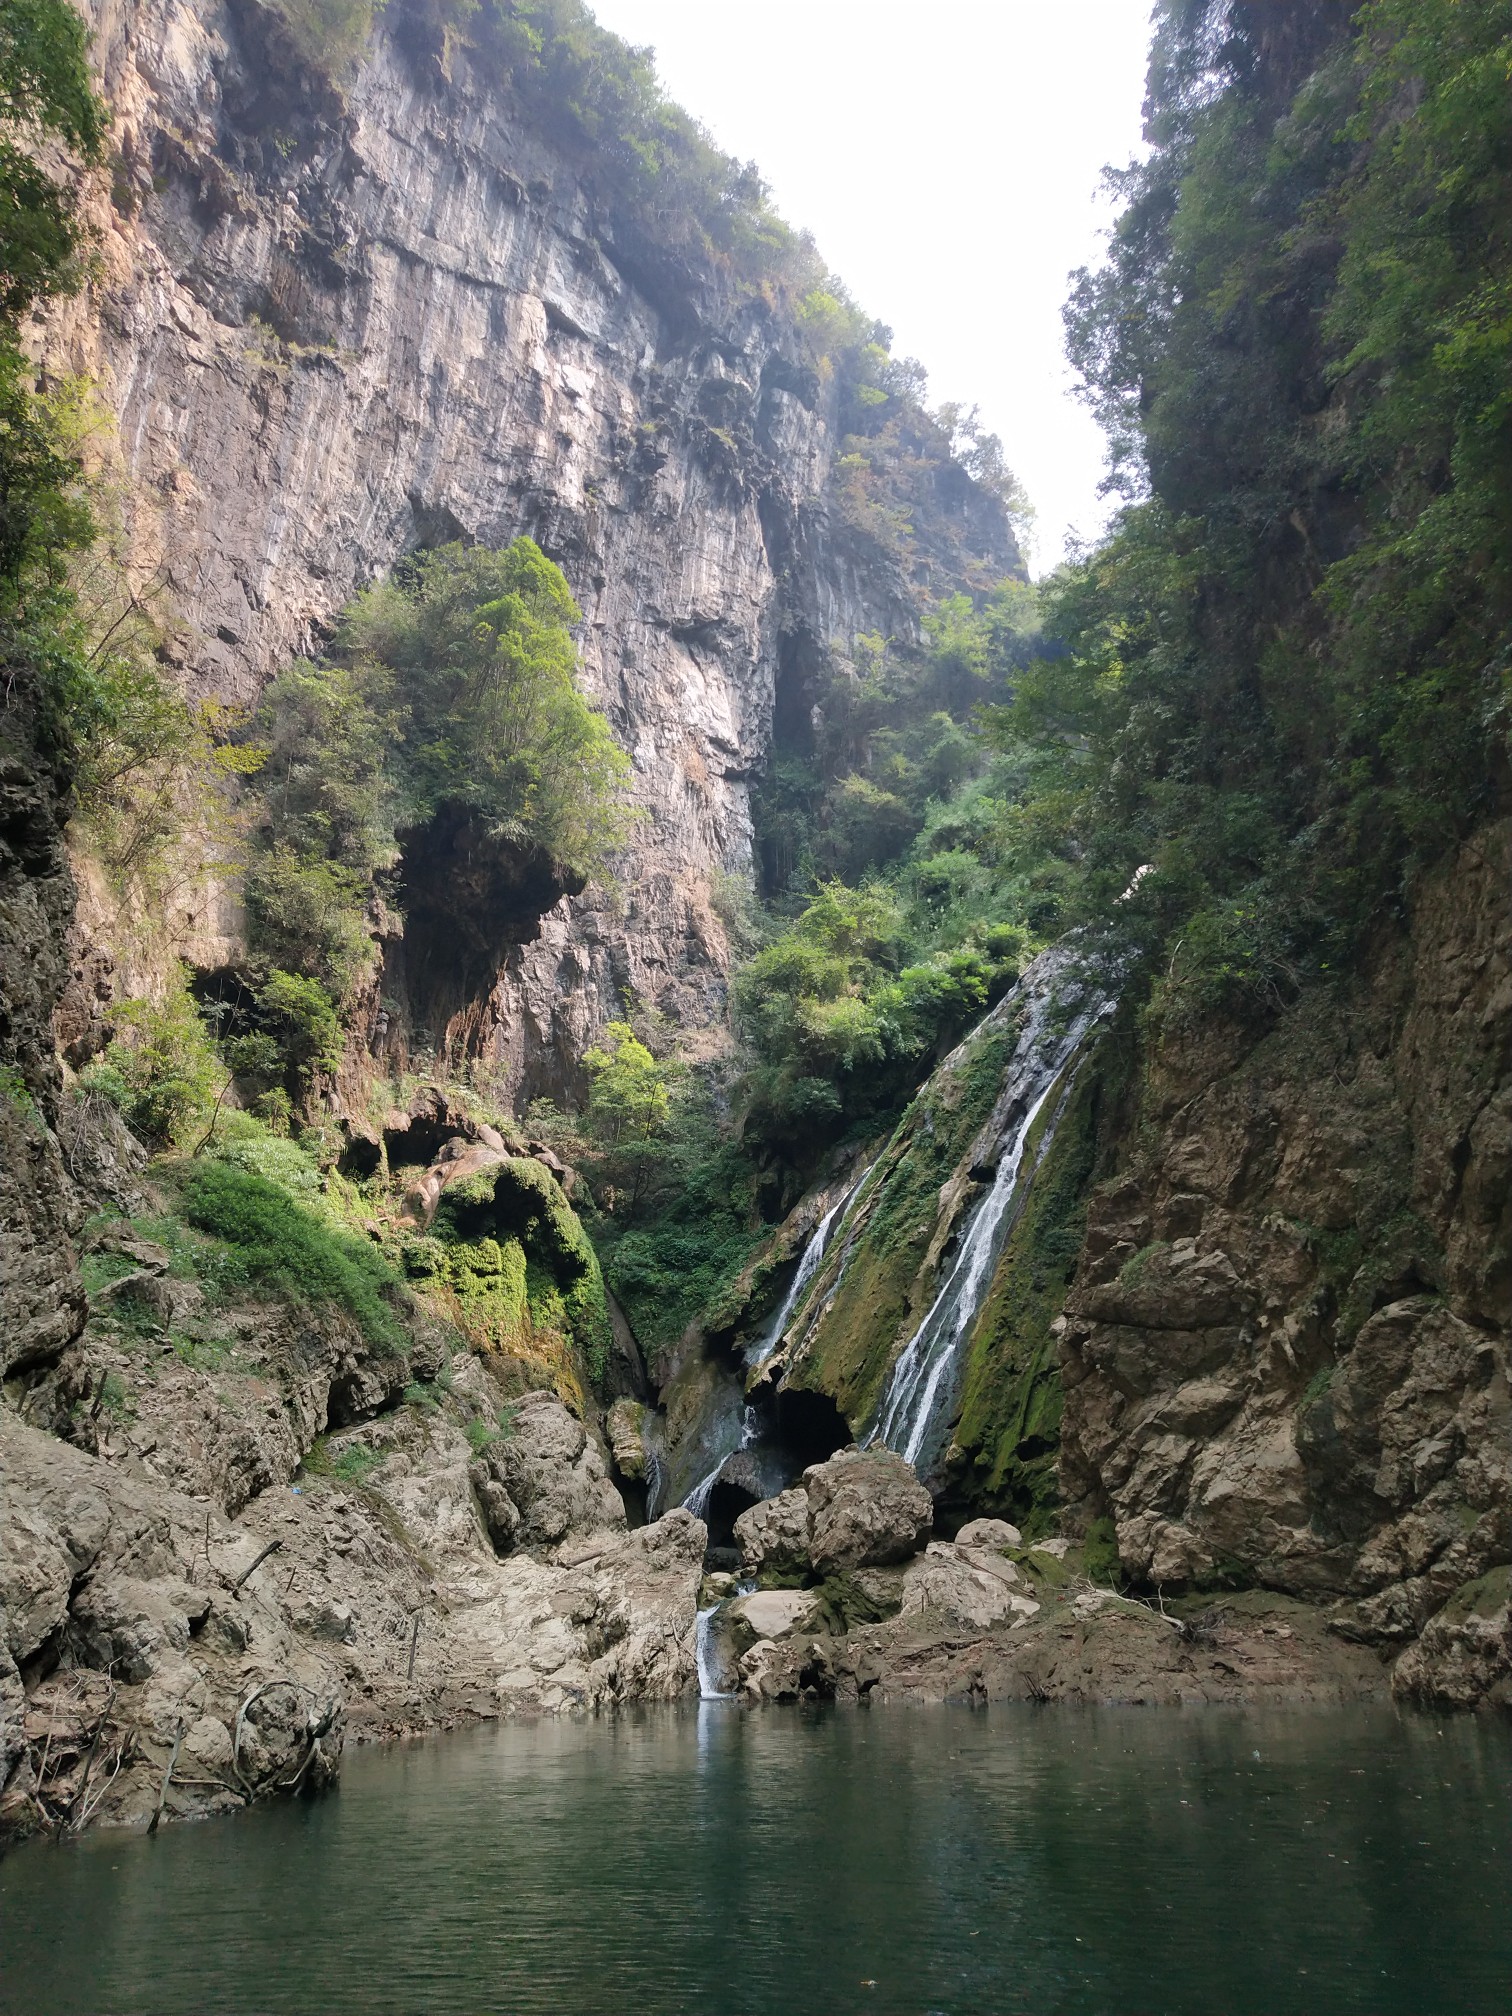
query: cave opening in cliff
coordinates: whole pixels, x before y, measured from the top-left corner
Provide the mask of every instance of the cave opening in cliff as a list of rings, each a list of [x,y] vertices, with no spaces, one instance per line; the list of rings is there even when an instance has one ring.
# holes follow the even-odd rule
[[[849,1447],[854,1439],[850,1426],[836,1402],[826,1394],[804,1389],[780,1389],[776,1397],[777,1434],[799,1471],[810,1464],[823,1462],[840,1450]]]
[[[390,942],[385,964],[385,988],[406,1000],[417,1041],[438,1041],[449,1019],[490,992],[509,949],[537,939],[542,917],[566,894],[579,894],[586,883],[542,850],[509,837],[472,808],[447,802],[424,824],[401,829],[396,836],[401,850],[395,893],[404,917],[403,936]]]
[[[707,1552],[734,1550],[737,1544],[734,1529],[735,1521],[747,1510],[760,1501],[756,1493],[732,1480],[722,1477],[712,1487],[703,1514],[708,1531]]]
[[[781,638],[774,681],[771,758],[752,800],[756,858],[762,895],[769,900],[786,890],[798,871],[822,785],[818,764],[820,715],[819,702],[828,661],[819,644],[805,631]]]

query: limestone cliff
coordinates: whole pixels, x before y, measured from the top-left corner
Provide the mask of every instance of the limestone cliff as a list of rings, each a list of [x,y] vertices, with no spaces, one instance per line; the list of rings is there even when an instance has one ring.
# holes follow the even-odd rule
[[[246,701],[290,654],[311,649],[347,598],[414,547],[460,536],[499,545],[527,532],[562,566],[582,610],[582,676],[632,757],[643,823],[615,884],[556,902],[481,1000],[450,1000],[428,1035],[495,1062],[520,1100],[570,1087],[585,1043],[631,992],[692,1029],[720,1020],[729,953],[710,885],[751,863],[750,787],[769,755],[774,709],[805,712],[815,665],[847,657],[856,634],[916,635],[920,597],[1019,569],[1002,507],[955,463],[921,464],[909,571],[834,506],[838,392],[805,351],[789,308],[627,222],[612,196],[527,119],[503,69],[489,73],[398,5],[342,91],[297,59],[276,14],[252,0],[100,0],[87,7],[121,161],[109,190],[95,193],[101,274],[46,332],[49,363],[91,376],[116,421],[138,574],[167,584],[175,636],[168,647],[190,691]],[[215,964],[235,942],[236,916],[203,890],[186,902],[179,940],[200,964]]]
[[[1112,1516],[1124,1565],[1144,1582],[1254,1580],[1330,1603],[1337,1630],[1393,1651],[1418,1641],[1397,1669],[1404,1690],[1465,1702],[1508,1698],[1507,1565],[1512,1556],[1512,1421],[1508,1398],[1508,1316],[1512,1303],[1512,947],[1507,926],[1508,827],[1488,827],[1417,892],[1410,929],[1389,933],[1353,982],[1305,998],[1259,1042],[1228,1028],[1165,1042],[1153,1056],[1136,1132],[1123,1135],[1116,1175],[1092,1196],[1084,1254],[1061,1334],[1063,1489],[1084,1516]]]

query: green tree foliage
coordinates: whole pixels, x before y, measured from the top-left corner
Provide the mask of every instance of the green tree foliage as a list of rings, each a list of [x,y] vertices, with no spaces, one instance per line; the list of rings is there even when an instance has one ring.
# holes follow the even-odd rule
[[[257,779],[264,811],[263,848],[247,875],[247,900],[258,947],[278,966],[316,979],[338,1001],[349,994],[375,958],[368,913],[401,858],[401,840],[451,808],[478,814],[485,834],[502,847],[539,853],[580,876],[600,871],[627,829],[624,787],[629,767],[603,716],[585,702],[575,683],[576,653],[571,631],[580,617],[561,572],[525,537],[500,553],[451,545],[415,559],[397,578],[361,595],[344,614],[329,662],[295,664],[269,687],[253,731],[268,752]]]
[[[876,880],[857,891],[837,882],[823,884],[792,926],[742,968],[735,987],[737,1024],[754,1060],[743,1085],[751,1143],[783,1143],[786,1152],[812,1151],[849,1126],[887,1112],[902,1101],[926,1064],[1017,975],[1020,934],[999,933],[990,951],[982,938],[910,960],[913,938],[899,893]]]
[[[339,80],[361,55],[371,37],[375,10],[374,0],[266,0],[272,9],[281,19],[300,58]]]
[[[660,1144],[666,1139],[671,1113],[668,1067],[657,1060],[627,1022],[609,1022],[602,1043],[587,1050],[583,1060],[592,1080],[587,1122],[605,1157],[605,1174],[616,1187],[627,1187],[632,1212],[642,1199]]]
[[[82,161],[93,162],[101,155],[107,119],[89,80],[84,22],[64,0],[0,0],[0,265],[0,323],[11,329],[38,301],[76,285],[80,236],[75,195],[68,186],[57,183],[36,160],[36,148],[49,140],[60,141]]]
[[[51,629],[56,586],[47,557],[84,540],[88,521],[70,494],[78,463],[56,410],[34,394],[34,371],[16,341],[20,322],[38,304],[79,284],[81,239],[75,190],[39,165],[37,149],[58,142],[86,163],[99,159],[106,127],[105,113],[89,82],[84,24],[65,0],[0,0],[0,406],[0,612],[8,631],[36,629],[33,654]],[[8,655],[26,655],[13,636]],[[21,590],[34,589],[35,609]]]
[[[1063,860],[1075,887],[1068,911],[1104,919],[1163,956],[1167,1010],[1198,1014],[1220,1000],[1276,1000],[1348,958],[1361,936],[1400,904],[1413,871],[1486,813],[1505,786],[1509,617],[1512,612],[1512,22],[1503,0],[1375,0],[1361,8],[1166,3],[1160,11],[1151,75],[1149,161],[1118,178],[1126,202],[1105,267],[1080,278],[1067,315],[1072,351],[1114,442],[1114,475],[1128,499],[1111,539],[1066,573],[1049,594],[1047,627],[1064,649],[1019,677],[1013,711],[993,720],[1000,741],[1032,740],[1040,768],[1019,822],[1027,837]]]
[[[84,1073],[85,1089],[101,1093],[119,1108],[131,1129],[155,1147],[185,1143],[189,1134],[203,1126],[225,1082],[225,1073],[188,988],[188,973],[180,966],[161,1004],[138,998],[119,1002],[111,1012],[112,1039],[102,1057]]]

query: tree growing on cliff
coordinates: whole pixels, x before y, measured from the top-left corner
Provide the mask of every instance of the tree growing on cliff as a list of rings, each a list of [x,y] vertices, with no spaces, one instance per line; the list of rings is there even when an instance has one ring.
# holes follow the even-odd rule
[[[375,959],[373,903],[392,898],[406,847],[422,845],[426,829],[444,815],[465,811],[499,850],[547,859],[568,877],[599,874],[628,829],[627,762],[606,721],[577,688],[573,627],[581,618],[562,573],[527,537],[500,551],[452,545],[416,558],[348,606],[327,661],[296,663],[269,687],[251,733],[269,753],[256,779],[263,812],[261,848],[247,874],[247,895],[257,951],[273,965],[317,979],[337,1001],[349,997]]]

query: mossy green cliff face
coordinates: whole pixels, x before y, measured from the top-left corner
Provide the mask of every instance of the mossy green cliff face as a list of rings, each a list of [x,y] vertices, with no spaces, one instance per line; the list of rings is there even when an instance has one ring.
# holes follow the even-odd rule
[[[581,1411],[604,1379],[611,1342],[611,1329],[599,1261],[556,1177],[544,1164],[529,1155],[496,1159],[443,1189],[427,1236],[409,1240],[403,1250],[407,1272],[427,1282],[466,1336],[479,1347],[547,1372],[561,1395]]]
[[[875,1414],[897,1349],[932,1299],[950,1235],[981,1190],[972,1152],[1000,1094],[1004,1066],[1014,1047],[1015,1009],[1007,1001],[991,1013],[926,1082],[869,1172],[832,1253],[815,1278],[791,1343],[772,1370],[787,1385],[830,1394],[858,1432]]]
[[[1054,1134],[1035,1173],[1025,1205],[1010,1233],[969,1341],[960,1414],[955,1433],[948,1491],[974,1509],[1010,1518],[1032,1538],[1056,1529],[1059,1498],[1057,1471],[1062,1400],[1059,1358],[1060,1310],[1082,1246],[1088,1191],[1097,1157],[1101,1080],[1095,1068],[1078,1076],[1062,1110],[1048,1109],[1042,1125],[1054,1125]]]

